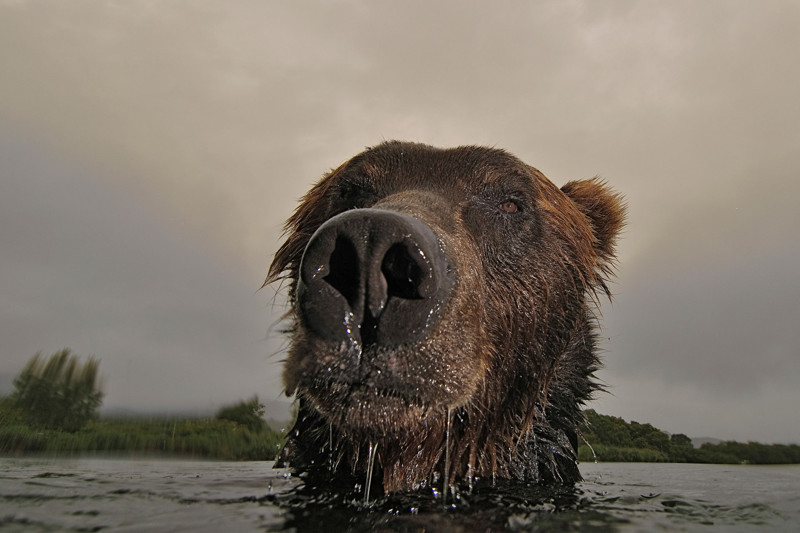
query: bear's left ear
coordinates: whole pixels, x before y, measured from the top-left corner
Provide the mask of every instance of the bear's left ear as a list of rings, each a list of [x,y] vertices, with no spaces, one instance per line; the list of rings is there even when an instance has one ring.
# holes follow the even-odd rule
[[[625,224],[626,214],[626,205],[622,196],[614,191],[603,181],[598,178],[593,179],[572,181],[564,185],[561,189],[578,207],[590,222],[595,238],[594,247],[600,259],[609,265],[613,264],[617,237]]]

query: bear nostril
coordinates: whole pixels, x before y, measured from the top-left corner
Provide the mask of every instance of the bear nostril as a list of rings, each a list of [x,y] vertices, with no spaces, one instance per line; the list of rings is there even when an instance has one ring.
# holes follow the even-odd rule
[[[375,209],[357,209],[334,216],[318,228],[307,244],[299,268],[295,295],[298,314],[304,327],[323,339],[334,342],[346,341],[351,344],[390,346],[417,342],[429,332],[450,293],[453,283],[453,274],[436,237],[431,228],[419,220],[407,215]]]
[[[399,243],[390,247],[383,259],[381,266],[381,271],[386,281],[387,287],[387,296],[408,299],[423,299],[419,289],[424,277],[423,269],[419,261],[425,257],[414,258],[406,245]],[[419,251],[415,249],[416,255],[422,255]]]
[[[347,301],[352,307],[358,297],[359,285],[359,261],[358,254],[352,241],[339,235],[336,241],[334,249],[330,256],[328,263],[329,274],[323,278],[326,282],[339,292]]]

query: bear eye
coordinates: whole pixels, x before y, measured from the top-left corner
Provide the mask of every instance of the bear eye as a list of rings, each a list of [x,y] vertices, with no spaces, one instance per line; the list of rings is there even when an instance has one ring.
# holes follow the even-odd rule
[[[510,214],[515,213],[519,211],[519,206],[515,201],[511,200],[505,200],[498,205],[498,208],[502,211]]]

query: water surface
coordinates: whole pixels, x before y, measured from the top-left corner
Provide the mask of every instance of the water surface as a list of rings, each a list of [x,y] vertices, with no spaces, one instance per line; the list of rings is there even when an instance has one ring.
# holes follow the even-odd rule
[[[457,531],[640,531],[644,530],[705,531],[721,527],[728,531],[800,531],[800,466],[751,466],[621,463],[581,464],[585,480],[574,488],[556,491],[516,486],[450,493],[445,502],[441,492],[431,491],[410,496],[374,500],[365,505],[355,486],[348,496],[332,496],[329,487],[309,487],[288,472],[271,468],[271,462],[211,462],[145,459],[0,459],[0,529],[6,531],[299,531]]]

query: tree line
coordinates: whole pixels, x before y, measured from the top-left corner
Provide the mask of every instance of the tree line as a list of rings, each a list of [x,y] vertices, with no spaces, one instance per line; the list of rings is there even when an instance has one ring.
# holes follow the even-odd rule
[[[583,440],[579,447],[579,460],[584,461],[633,462],[671,462],[694,463],[739,464],[793,464],[800,463],[800,445],[764,444],[754,442],[742,443],[731,441],[716,444],[704,443],[698,448],[694,447],[690,438],[684,434],[670,434],[647,423],[626,422],[622,418],[598,414],[593,410],[589,409],[584,411],[587,423],[582,432]]]
[[[213,418],[178,419],[165,417],[100,419],[99,410],[104,395],[98,373],[99,361],[91,357],[84,362],[66,347],[46,358],[39,353],[28,362],[13,382],[14,391],[8,396],[0,398],[0,453],[17,455],[33,453],[69,454],[108,452],[116,453],[177,454],[203,458],[256,460],[274,458],[282,446],[284,437],[269,427],[263,418],[264,408],[257,396],[220,408]]]

